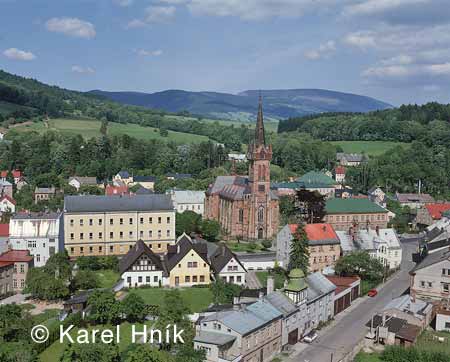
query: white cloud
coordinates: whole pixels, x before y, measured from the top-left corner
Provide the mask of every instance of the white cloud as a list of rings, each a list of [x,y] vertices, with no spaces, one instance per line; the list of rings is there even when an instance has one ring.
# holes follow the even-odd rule
[[[135,0],[113,0],[114,3],[119,6],[123,7],[127,7],[132,5],[134,1]]]
[[[154,50],[136,49],[138,50],[134,50],[138,55],[143,56],[151,57],[151,56],[155,57],[160,56],[163,54],[163,51],[159,49],[158,50]]]
[[[146,26],[147,24],[143,21],[139,19],[133,19],[128,23],[126,27],[127,29],[134,28],[138,28]]]
[[[344,40],[344,44],[345,43],[351,46],[357,47],[362,49],[371,48],[375,47],[376,45],[375,33],[371,31],[360,31],[352,33],[351,33],[345,36]]]
[[[95,37],[96,33],[94,25],[92,23],[75,18],[61,17],[63,18],[52,18],[46,22],[46,29],[52,32],[56,32],[75,37],[86,38],[91,38]]]
[[[30,61],[36,58],[36,56],[31,52],[20,50],[16,48],[8,48],[10,49],[6,49],[3,53],[3,55],[10,59],[17,60],[26,61]]]
[[[95,73],[95,70],[93,68],[89,67],[84,67],[77,65],[75,65],[71,67],[71,71],[75,73],[84,74],[91,74]]]
[[[144,21],[147,23],[165,22],[169,20],[174,17],[176,11],[176,7],[174,6],[150,6],[146,8]]]
[[[414,61],[415,60],[413,56],[404,54],[400,54],[402,55],[395,56],[391,58],[387,59],[384,59],[380,62],[384,65],[388,65],[386,66],[393,65],[403,65],[412,64]]]
[[[349,5],[344,8],[343,14],[351,16],[360,15],[371,15],[378,14],[390,11],[397,9],[401,7],[419,4],[426,4],[431,2],[431,0],[367,0],[360,3]]]
[[[336,51],[336,46],[335,41],[330,40],[325,43],[322,44],[316,49],[309,50],[304,53],[304,55],[307,59],[312,60],[317,60],[323,58],[327,58]]]

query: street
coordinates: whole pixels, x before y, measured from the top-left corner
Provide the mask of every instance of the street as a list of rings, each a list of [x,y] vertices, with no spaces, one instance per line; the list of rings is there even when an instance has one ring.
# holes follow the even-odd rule
[[[364,337],[367,332],[365,325],[372,315],[379,311],[391,300],[403,294],[409,288],[409,271],[415,265],[411,260],[411,254],[416,251],[417,244],[414,242],[402,243],[403,257],[400,271],[380,288],[377,296],[373,298],[367,298],[358,305],[353,308],[351,306],[351,311],[338,320],[336,324],[323,332],[319,332],[319,337],[313,344],[309,345],[297,355],[291,357],[290,361],[305,362],[334,362],[338,361],[342,358]]]

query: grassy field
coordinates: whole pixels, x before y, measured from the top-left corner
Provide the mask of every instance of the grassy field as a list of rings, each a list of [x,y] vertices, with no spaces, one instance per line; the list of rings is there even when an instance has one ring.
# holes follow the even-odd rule
[[[226,243],[228,248],[234,252],[248,252],[252,253],[257,251],[261,251],[263,248],[261,244],[259,243],[254,243],[242,242],[238,243],[234,241],[229,241]]]
[[[446,353],[450,355],[450,333],[446,332],[424,331],[420,336],[417,341],[416,346],[418,349],[433,352],[442,352]],[[445,337],[445,342],[439,342],[436,337]]]
[[[380,155],[393,148],[397,146],[408,147],[410,146],[406,143],[385,141],[333,141],[332,144],[339,146],[347,153],[364,153],[370,156],[376,156]]]
[[[70,135],[80,134],[87,138],[96,137],[100,135],[100,121],[94,120],[64,119],[53,119],[48,122],[48,127],[42,122],[35,123],[21,127],[16,127],[14,131],[22,132],[31,131],[43,132],[49,130],[59,131],[63,134]],[[128,124],[110,123],[108,126],[108,134],[112,136],[126,134],[132,137],[145,140],[156,139],[161,139],[173,141],[177,143],[199,143],[203,141],[208,141],[208,137],[204,136],[179,132],[169,131],[168,137],[161,137],[158,129],[150,127],[144,127],[134,124]]]
[[[201,311],[205,309],[212,303],[213,299],[211,291],[207,288],[187,288],[185,289],[180,289],[181,296],[184,301],[189,307],[191,312],[197,312]],[[164,295],[171,290],[170,289],[156,288],[138,288],[130,291],[130,293],[135,293],[142,297],[147,304],[158,305],[162,305],[164,302]]]
[[[119,278],[119,273],[116,272],[112,270],[100,270],[96,272],[96,274],[99,279],[100,284],[100,288],[111,288],[115,285]]]

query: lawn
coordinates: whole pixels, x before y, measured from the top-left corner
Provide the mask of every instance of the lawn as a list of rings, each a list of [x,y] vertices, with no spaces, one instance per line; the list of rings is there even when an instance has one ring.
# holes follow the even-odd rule
[[[355,356],[354,361],[355,362],[381,362],[380,355],[381,354],[375,353],[370,353],[360,352]]]
[[[280,289],[284,287],[284,283],[286,279],[285,275],[280,273],[277,273],[273,274],[275,281],[275,289]],[[266,286],[267,284],[267,279],[269,275],[269,272],[265,271],[260,271],[262,272],[256,272],[256,275],[261,285]]]
[[[212,303],[213,299],[211,291],[207,288],[188,288],[184,289],[179,289],[183,300],[193,313],[202,311],[208,307]],[[156,305],[161,306],[164,302],[164,295],[171,290],[170,289],[158,288],[138,288],[130,291],[130,293],[134,293],[142,297],[147,304]]]
[[[99,279],[100,284],[99,288],[111,288],[115,285],[119,278],[119,273],[116,272],[112,270],[100,270],[96,272],[96,274]]]
[[[393,148],[397,146],[409,147],[409,144],[405,143],[398,142],[384,141],[333,141],[332,144],[342,147],[343,151],[347,153],[364,153],[370,156],[376,156],[380,155]]]
[[[442,352],[446,353],[450,355],[450,333],[446,332],[424,331],[419,337],[416,346],[418,349],[433,352]],[[445,338],[445,342],[439,342],[437,337],[441,337]]]
[[[53,119],[48,122],[48,126],[42,122],[38,122],[21,127],[16,127],[15,130],[20,132],[31,131],[43,132],[49,130],[59,131],[63,134],[69,135],[80,134],[85,138],[98,137],[100,133],[101,122],[96,120],[70,119]],[[208,137],[204,136],[179,132],[169,131],[166,138],[161,136],[158,129],[150,127],[145,127],[134,124],[109,123],[108,128],[108,134],[112,136],[126,134],[132,137],[145,140],[158,139],[173,141],[177,143],[199,143],[203,141],[208,141]]]
[[[234,252],[247,252],[252,253],[257,251],[261,251],[263,248],[261,244],[260,243],[252,242],[240,242],[228,241],[226,244],[228,248]]]

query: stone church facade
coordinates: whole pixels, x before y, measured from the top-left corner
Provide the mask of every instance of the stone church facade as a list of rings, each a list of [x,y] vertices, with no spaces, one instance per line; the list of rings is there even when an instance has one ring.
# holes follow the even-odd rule
[[[225,237],[247,240],[266,239],[273,239],[278,232],[279,220],[279,201],[277,196],[270,188],[270,164],[272,157],[272,145],[266,145],[262,106],[262,102],[260,97],[254,143],[249,145],[247,156],[249,163],[249,169],[248,176],[219,176],[206,192],[205,205],[205,218],[219,221]]]

